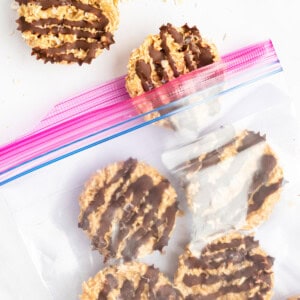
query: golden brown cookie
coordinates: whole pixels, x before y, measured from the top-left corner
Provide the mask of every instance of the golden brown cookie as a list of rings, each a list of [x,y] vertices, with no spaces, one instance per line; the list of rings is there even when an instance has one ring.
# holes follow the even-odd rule
[[[177,202],[177,195],[174,189],[168,180],[160,175],[153,167],[131,158],[123,162],[119,162],[108,166],[93,176],[87,184],[80,198],[80,204],[79,227],[85,231],[92,241],[92,246],[104,255],[105,260],[112,258],[122,258],[126,260],[130,260],[134,258],[143,256],[155,250],[162,251],[163,247],[168,244],[169,237],[174,226],[177,213],[179,212]]]
[[[126,87],[131,97],[134,97],[161,85],[181,75],[189,72],[206,65],[213,63],[218,57],[215,47],[203,40],[198,30],[195,26],[191,28],[187,25],[177,28],[169,24],[160,27],[160,33],[157,35],[152,35],[148,36],[141,46],[133,51],[130,57],[128,67],[128,74],[126,80]]]
[[[300,300],[300,296],[292,296],[294,297],[289,297],[288,300]]]
[[[112,300],[116,299],[123,300],[138,300],[142,299],[145,300],[149,299],[164,300],[182,300],[183,298],[181,294],[160,271],[152,266],[149,266],[145,264],[136,262],[125,263],[125,264],[108,267],[100,272],[83,284],[83,291],[81,296],[81,300],[99,300],[97,299],[106,300],[104,299]]]
[[[189,144],[172,155],[181,162],[171,170],[185,179],[185,186],[187,193],[187,199],[199,222],[204,218],[207,226],[211,226],[211,231],[207,231],[210,236],[214,231],[218,232],[229,226],[227,230],[235,228],[251,229],[266,220],[270,215],[276,202],[280,199],[283,176],[283,172],[273,151],[266,141],[266,137],[254,132],[246,130],[238,133],[224,128],[201,139],[197,142]],[[189,158],[186,162],[185,159],[189,154]]]
[[[259,246],[258,241],[255,241],[253,236],[244,236],[238,233],[233,233],[214,241],[203,249],[200,256],[194,255],[188,248],[179,259],[179,266],[175,278],[175,285],[182,293],[186,300],[194,300],[198,299],[209,300],[238,300],[271,299],[273,284],[273,270],[272,272],[273,259],[264,252]]]
[[[133,51],[130,57],[128,65],[128,73],[126,79],[126,87],[128,92],[131,97],[135,97],[162,85],[167,82],[179,76],[212,63],[218,59],[218,55],[215,46],[205,41],[201,36],[197,28],[186,25],[177,28],[168,23],[160,27],[160,33],[156,35],[151,35],[147,37],[141,46]],[[157,107],[158,107],[171,101],[167,97],[164,98],[160,97],[161,103],[148,102],[135,105],[140,113],[146,113]],[[146,120],[164,114],[161,112],[155,112],[146,116]],[[162,125],[168,126],[173,128],[172,122],[165,122]],[[169,109],[171,111],[175,109],[174,107]]]
[[[32,49],[32,54],[46,62],[67,64],[72,63],[77,63],[80,65],[84,63],[89,63],[102,52],[104,48],[109,49],[110,45],[114,43],[113,34],[117,28],[119,23],[118,0],[16,0],[19,5],[18,14],[19,12],[18,28],[22,33],[23,38]]]

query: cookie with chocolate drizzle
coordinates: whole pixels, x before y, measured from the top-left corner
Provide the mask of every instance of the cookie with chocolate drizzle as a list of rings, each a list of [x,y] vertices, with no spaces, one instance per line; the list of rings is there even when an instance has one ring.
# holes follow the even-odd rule
[[[207,153],[204,153],[188,162],[186,166],[186,170],[189,176],[193,177],[190,182],[186,188],[189,202],[192,206],[196,195],[195,186],[198,177],[193,175],[207,171],[205,176],[214,176],[217,190],[219,184],[224,194],[224,205],[226,201],[224,187],[225,182],[224,178],[228,175],[227,187],[232,203],[236,199],[244,197],[244,201],[247,205],[246,221],[243,226],[243,229],[252,229],[267,220],[271,214],[275,205],[280,200],[283,177],[283,170],[279,165],[278,160],[276,155],[266,141],[266,137],[252,131],[244,130],[231,139],[230,141]],[[231,176],[241,176],[239,181],[230,180],[230,171],[234,171]],[[247,187],[248,189],[245,194],[242,189]],[[237,192],[233,189],[241,188]],[[233,214],[235,206],[232,204]],[[212,202],[218,202],[213,199],[212,195]],[[234,169],[235,164],[239,166]],[[238,186],[234,187],[235,183]]]
[[[260,247],[258,241],[255,241],[253,236],[244,236],[238,233],[232,233],[216,240],[205,247],[200,254],[191,252],[189,248],[180,256],[178,270],[175,276],[175,285],[182,293],[186,300],[194,300],[198,299],[209,300],[224,300],[228,299],[237,300],[250,300],[259,299],[264,300],[271,299],[274,281],[272,267],[274,259],[266,254]]]
[[[136,262],[131,262],[123,264],[112,266],[102,270],[92,278],[83,283],[83,291],[81,296],[81,300],[115,299],[125,300],[136,299],[141,299],[148,300],[146,299],[169,300],[182,300],[184,299],[180,291],[174,287],[166,277],[157,269],[152,266],[149,266],[145,264]]]
[[[147,37],[141,46],[133,51],[130,57],[128,67],[128,74],[126,78],[126,87],[131,97],[139,95],[163,84],[181,75],[212,63],[218,59],[218,57],[215,46],[206,42],[201,36],[197,27],[189,27],[187,24],[181,27],[177,28],[168,23],[160,27],[160,33],[157,35],[151,35]]]
[[[149,254],[155,250],[162,251],[163,247],[167,245],[169,238],[174,226],[176,215],[179,213],[176,192],[167,179],[162,176],[154,169],[148,165],[131,158],[123,162],[119,162],[108,166],[93,176],[87,184],[80,198],[80,204],[79,227],[85,231],[92,241],[92,246],[100,252],[104,257],[105,262],[111,258],[122,258],[126,261]]]
[[[186,24],[177,28],[168,23],[160,27],[160,33],[156,35],[151,35],[147,37],[141,46],[133,51],[130,57],[128,65],[128,73],[126,79],[126,87],[128,92],[131,97],[135,97],[162,85],[173,79],[197,69],[210,64],[219,59],[215,46],[209,43],[203,39],[197,27],[190,27]],[[155,108],[155,104],[151,102],[137,105],[137,110],[141,113],[146,113]],[[161,125],[177,129],[172,122],[168,120],[164,120]],[[151,119],[162,114],[161,112],[155,112],[146,116],[146,119]],[[167,105],[168,99],[166,99],[162,102]]]
[[[163,162],[177,177],[181,179],[187,194],[187,200],[195,218],[195,225],[202,237],[211,236],[215,233],[225,232],[231,228],[250,230],[261,224],[269,218],[275,205],[279,200],[281,195],[283,178],[283,171],[273,150],[267,142],[265,135],[248,130],[237,131],[230,126],[219,129],[174,150],[164,153]]]
[[[32,49],[32,55],[35,55],[37,59],[41,59],[45,62],[58,63],[64,64],[77,63],[81,65],[84,63],[89,63],[101,53],[104,48],[109,49],[110,45],[114,43],[113,34],[117,28],[119,21],[118,0],[16,0],[19,5],[18,11],[19,15],[18,24],[18,29],[27,43]]]

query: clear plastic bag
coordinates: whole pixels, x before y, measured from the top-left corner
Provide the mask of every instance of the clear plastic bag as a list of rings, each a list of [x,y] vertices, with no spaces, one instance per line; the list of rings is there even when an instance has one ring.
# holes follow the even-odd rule
[[[262,246],[275,260],[274,270],[275,276],[274,299],[281,299],[299,293],[300,266],[297,257],[299,229],[297,216],[300,208],[297,198],[297,188],[300,184],[297,174],[300,158],[299,125],[293,113],[292,103],[285,93],[281,75],[281,67],[271,42],[267,41],[237,51],[224,57],[221,62],[183,76],[142,96],[127,101],[122,88],[122,78],[117,82],[107,84],[114,90],[120,88],[121,92],[114,97],[109,90],[105,101],[101,96],[105,91],[105,86],[100,88],[102,94],[89,92],[58,105],[36,130],[15,142],[1,148],[1,194],[7,201],[31,258],[52,299],[76,299],[81,291],[81,284],[103,267],[102,256],[91,250],[89,241],[77,225],[79,212],[78,199],[84,184],[93,173],[111,163],[133,157],[146,162],[154,167],[171,180],[179,194],[181,208],[185,211],[184,216],[177,218],[176,227],[163,254],[155,253],[140,260],[156,265],[172,279],[177,267],[177,259],[193,236],[193,226],[191,212],[186,203],[185,191],[181,187],[180,181],[166,160],[166,154],[199,140],[225,126],[233,128],[238,132],[246,129],[266,135],[268,142],[278,157],[284,172],[285,181],[281,198],[270,218],[255,232]],[[196,126],[194,119],[201,111],[207,111],[207,105],[218,99],[219,108]],[[160,126],[146,126],[159,121],[167,119],[180,125],[176,131]],[[83,103],[84,109],[75,109],[74,104],[83,99],[91,100]],[[137,108],[151,103],[147,112],[141,115]],[[31,174],[15,181],[11,181],[29,173]]]

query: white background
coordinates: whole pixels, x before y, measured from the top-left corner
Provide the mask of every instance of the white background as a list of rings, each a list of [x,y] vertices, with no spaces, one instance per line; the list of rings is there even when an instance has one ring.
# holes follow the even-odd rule
[[[274,43],[285,72],[289,92],[296,102],[297,112],[300,120],[300,107],[298,99],[300,95],[299,72],[300,68],[299,39],[300,19],[299,15],[300,7],[300,2],[296,0],[280,1],[269,0],[265,1],[242,1],[238,0],[218,1],[192,1],[187,0],[180,4],[175,5],[172,1],[135,0],[123,2],[120,6],[120,27],[115,37],[116,44],[89,65],[81,67],[73,66],[46,65],[30,56],[30,50],[22,40],[20,33],[16,31],[16,12],[11,9],[12,2],[8,0],[0,0],[0,11],[0,145],[10,141],[35,126],[51,107],[61,99],[96,85],[104,81],[125,73],[128,59],[131,50],[139,45],[146,35],[157,32],[160,25],[169,22],[179,26],[186,22],[190,25],[197,25],[204,36],[215,42],[222,54],[242,46],[270,37]],[[48,299],[47,292],[41,284],[35,269],[29,259],[20,237],[16,231],[15,226],[7,211],[5,203],[0,198],[0,234],[1,238],[0,253],[0,299]],[[21,203],[23,199],[13,199]]]

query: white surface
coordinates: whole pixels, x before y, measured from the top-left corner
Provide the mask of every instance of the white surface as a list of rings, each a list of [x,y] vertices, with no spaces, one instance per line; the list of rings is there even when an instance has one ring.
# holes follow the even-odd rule
[[[180,25],[186,22],[197,25],[204,35],[215,41],[222,54],[238,47],[266,38],[272,38],[285,71],[285,75],[291,96],[298,100],[300,93],[299,77],[300,61],[298,31],[300,27],[300,20],[299,16],[300,4],[299,0],[279,1],[270,0],[262,1],[219,1],[185,0],[182,4],[175,6],[172,1],[134,0],[122,3],[120,28],[115,36],[116,44],[91,64],[83,67],[73,66],[46,65],[30,56],[30,50],[22,40],[15,24],[16,14],[11,8],[11,0],[0,0],[0,85],[1,89],[0,100],[0,144],[6,143],[33,127],[48,110],[61,99],[93,86],[103,81],[125,73],[130,50],[139,45],[147,34],[156,32],[162,23],[170,22],[176,25]],[[0,232],[1,236],[0,259],[1,264],[0,275],[0,299],[10,300],[25,299],[50,299],[48,292],[43,287],[15,228],[13,221],[7,218],[7,207],[0,193]],[[34,194],[33,188],[26,190],[26,183],[33,179],[25,178],[12,184],[10,188],[10,198],[22,205],[22,199],[12,196],[18,194],[18,189],[22,189],[24,198]],[[40,184],[45,185],[44,194],[39,194],[40,200],[53,188],[50,177],[49,182]],[[78,179],[77,187],[82,183],[82,179],[86,178],[93,166],[88,166],[86,171],[80,170],[83,174]],[[112,161],[120,155],[111,151],[107,161]],[[62,170],[57,166],[60,176],[73,170]],[[60,185],[69,184],[70,177],[66,176]],[[131,154],[130,149],[122,149],[124,157]],[[281,228],[275,227],[276,231],[271,231],[275,239]],[[300,105],[296,103],[298,116],[300,120]],[[288,227],[294,225],[289,223],[289,217],[284,217]],[[278,245],[277,251],[285,251],[285,247]],[[293,280],[293,272],[286,274]],[[73,172],[78,171],[74,165]],[[46,174],[46,168],[41,174]],[[269,227],[275,224],[269,223]],[[59,189],[56,185],[55,190]]]

